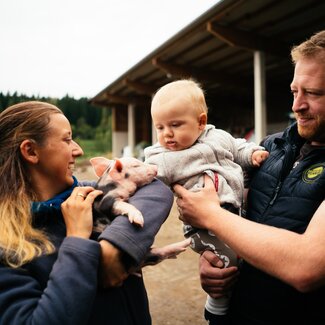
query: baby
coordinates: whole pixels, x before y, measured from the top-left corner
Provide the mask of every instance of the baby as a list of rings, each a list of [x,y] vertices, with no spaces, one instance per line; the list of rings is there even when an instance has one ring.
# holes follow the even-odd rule
[[[145,162],[158,166],[158,173],[157,177],[170,186],[176,183],[182,184],[185,188],[195,191],[204,186],[204,173],[208,174],[213,180],[222,205],[233,212],[239,214],[243,202],[244,180],[242,168],[257,167],[268,157],[268,152],[261,147],[253,143],[249,143],[244,139],[236,139],[226,132],[216,128],[212,125],[207,124],[207,107],[203,90],[199,84],[192,80],[179,80],[167,84],[158,90],[152,99],[151,110],[152,119],[157,133],[158,143],[145,149]],[[225,267],[237,265],[238,257],[236,253],[211,233],[202,229],[196,229],[188,225],[184,225],[184,237],[191,237],[191,248],[198,253],[208,249],[213,251],[222,259]],[[229,297],[215,299],[208,296],[205,308],[211,313],[217,315],[226,315]]]

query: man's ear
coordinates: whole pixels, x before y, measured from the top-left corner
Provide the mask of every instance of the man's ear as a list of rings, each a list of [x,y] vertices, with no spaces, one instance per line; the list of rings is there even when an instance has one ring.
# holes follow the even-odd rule
[[[34,141],[27,139],[20,144],[20,151],[24,159],[29,162],[33,164],[39,163],[37,162],[39,161],[38,154],[36,148],[36,144]]]
[[[201,113],[199,116],[199,126],[202,131],[205,127],[207,123],[207,114],[205,113]]]

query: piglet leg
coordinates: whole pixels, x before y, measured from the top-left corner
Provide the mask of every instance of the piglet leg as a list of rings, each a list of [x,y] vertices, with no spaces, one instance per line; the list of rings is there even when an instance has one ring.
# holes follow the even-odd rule
[[[185,251],[188,246],[189,246],[191,242],[191,238],[189,238],[182,241],[174,243],[161,247],[152,247],[146,256],[142,264],[137,268],[133,270],[130,270],[130,273],[137,276],[141,277],[142,276],[141,269],[142,267],[150,265],[155,265],[161,262],[166,259],[176,259],[179,254]]]
[[[113,205],[112,210],[113,214],[118,215],[127,215],[130,222],[140,226],[143,227],[144,221],[142,214],[139,210],[132,205],[126,202],[120,200],[116,200]]]
[[[174,243],[161,247],[152,247],[147,255],[143,264],[143,266],[150,265],[155,265],[161,262],[166,259],[176,259],[179,254],[185,251],[188,246],[189,246],[191,242],[191,238],[189,238],[182,241]]]

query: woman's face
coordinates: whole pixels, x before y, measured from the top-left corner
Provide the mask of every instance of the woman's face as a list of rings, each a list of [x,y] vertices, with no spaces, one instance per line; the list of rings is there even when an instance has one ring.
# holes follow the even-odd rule
[[[66,117],[62,114],[52,114],[50,120],[49,128],[50,128],[48,135],[43,146],[37,148],[38,162],[34,167],[37,177],[36,182],[38,187],[41,185],[37,192],[41,194],[43,200],[48,199],[61,192],[73,184],[73,179],[72,177],[75,166],[75,159],[84,154],[81,148],[77,143],[72,140],[72,133],[70,124]]]

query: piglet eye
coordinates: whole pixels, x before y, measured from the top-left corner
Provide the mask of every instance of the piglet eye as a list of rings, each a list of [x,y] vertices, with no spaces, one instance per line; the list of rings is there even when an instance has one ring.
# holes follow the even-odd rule
[[[131,175],[129,173],[125,173],[125,177],[126,179]]]

